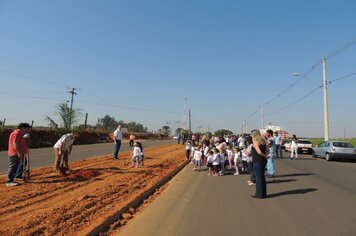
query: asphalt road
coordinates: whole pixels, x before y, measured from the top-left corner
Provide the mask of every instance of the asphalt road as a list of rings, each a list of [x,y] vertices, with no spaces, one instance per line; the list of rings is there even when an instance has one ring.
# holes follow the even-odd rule
[[[118,235],[123,236],[168,236],[205,236],[228,235],[269,235],[273,236],[330,235],[345,235],[356,236],[356,164],[346,161],[328,162],[322,159],[314,159],[308,155],[301,155],[300,160],[276,159],[276,177],[267,179],[268,199],[255,199],[250,196],[254,194],[254,186],[247,186],[248,175],[237,176],[231,175],[226,175],[222,177],[209,177],[205,171],[195,172],[190,164],[171,181],[161,195],[142,211],[138,213]]]
[[[112,155],[114,151],[114,143],[107,143],[103,144],[83,145],[74,146],[71,154],[68,161],[71,161],[90,158],[105,155]],[[30,149],[30,160],[31,168],[36,168],[48,166],[52,166],[54,162],[54,152],[53,148],[43,148],[39,149]],[[3,175],[7,173],[9,163],[7,151],[2,151],[0,154],[0,175]],[[170,140],[142,140],[143,148],[168,144],[175,142],[176,141]],[[124,140],[120,150],[120,152],[128,151],[133,149],[129,144],[127,140]]]

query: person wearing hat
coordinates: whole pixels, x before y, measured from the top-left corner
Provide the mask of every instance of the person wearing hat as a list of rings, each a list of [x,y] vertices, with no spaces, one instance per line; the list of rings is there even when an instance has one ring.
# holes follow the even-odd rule
[[[8,149],[9,163],[7,180],[6,185],[8,187],[16,186],[19,184],[18,183],[14,181],[15,176],[19,165],[20,160],[22,160],[24,156],[27,152],[28,150],[28,146],[23,136],[25,134],[29,132],[31,128],[31,126],[27,123],[20,123],[17,128],[17,129],[12,132],[9,137],[8,145]]]

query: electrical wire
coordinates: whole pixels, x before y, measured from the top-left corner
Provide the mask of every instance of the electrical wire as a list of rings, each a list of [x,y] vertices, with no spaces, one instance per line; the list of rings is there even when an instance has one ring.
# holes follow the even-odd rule
[[[59,86],[68,87],[68,86],[64,84],[59,82],[46,79],[36,77],[20,73],[7,70],[1,69],[0,67],[0,72],[2,72],[15,75],[15,76],[27,78],[31,80],[39,81],[52,84]]]
[[[299,78],[290,84],[290,85],[275,96],[261,105],[257,106],[259,107],[253,111],[247,116],[246,115],[245,119],[248,119],[254,116],[258,111],[261,107],[265,106],[270,104],[281,97],[296,85],[302,81],[303,79],[307,79],[309,74],[315,70],[317,68],[322,65],[322,60],[318,60],[303,73],[299,74]],[[330,59],[334,57],[344,51],[356,44],[356,38],[355,38],[348,43],[335,51],[325,58]],[[336,80],[343,79],[344,78],[340,78]],[[349,78],[349,75],[345,76]],[[333,81],[328,82],[331,83],[335,81]]]
[[[299,99],[288,105],[276,111],[269,113],[265,114],[265,116],[267,116],[275,114],[280,112],[286,110],[292,106],[298,103],[311,95],[320,89],[323,88],[323,85],[320,85],[320,86],[314,89]],[[326,83],[329,84],[331,84],[337,81],[338,81],[354,76],[352,75],[356,75],[356,72],[352,72],[354,73],[351,73],[333,80],[332,80]]]

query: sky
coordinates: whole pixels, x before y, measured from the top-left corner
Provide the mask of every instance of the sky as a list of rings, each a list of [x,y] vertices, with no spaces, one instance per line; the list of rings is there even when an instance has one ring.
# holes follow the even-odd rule
[[[243,121],[247,122],[247,130],[261,127],[261,122],[281,126],[290,133],[305,137],[324,137],[324,125],[323,78],[322,58],[326,58],[328,89],[329,130],[331,138],[356,137],[356,29],[356,1],[276,0],[267,1],[259,0],[152,0],[148,1],[126,0],[117,1],[61,0],[48,1],[42,0],[0,0],[0,121],[5,117],[8,125],[34,121],[34,126],[47,125],[44,117],[49,116],[59,123],[59,119],[55,112],[56,105],[71,100],[70,89],[75,88],[73,107],[81,110],[80,123],[84,123],[85,113],[88,113],[88,123],[93,125],[107,114],[118,120],[139,122],[154,132],[166,124],[175,130],[184,118],[185,97],[191,113],[192,130],[201,132],[227,129],[237,133],[242,133]]]

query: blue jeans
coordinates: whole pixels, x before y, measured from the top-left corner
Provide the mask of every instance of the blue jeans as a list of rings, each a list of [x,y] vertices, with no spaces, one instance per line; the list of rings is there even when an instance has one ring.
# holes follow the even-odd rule
[[[115,148],[114,155],[114,159],[117,160],[118,158],[118,154],[120,150],[121,144],[121,140],[116,140]]]
[[[273,176],[275,175],[274,161],[275,157],[274,155],[271,155],[269,159],[267,161],[267,174]]]
[[[253,162],[253,170],[255,175],[256,183],[256,192],[255,197],[260,198],[266,198],[267,196],[267,189],[265,177],[264,173],[265,171],[266,161],[259,161],[257,162]]]
[[[19,164],[19,160],[20,160],[18,156],[11,156],[10,158],[9,156],[9,160],[8,175],[8,180],[6,181],[10,182],[14,182],[13,181],[15,177],[16,172]]]
[[[23,168],[23,160],[21,159],[19,159],[18,167],[15,175],[15,178],[22,178]]]

